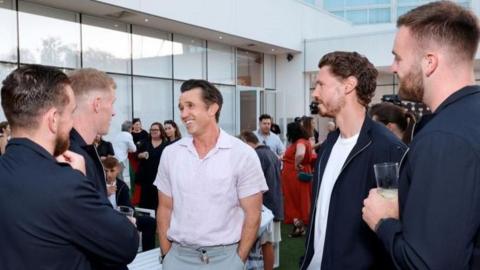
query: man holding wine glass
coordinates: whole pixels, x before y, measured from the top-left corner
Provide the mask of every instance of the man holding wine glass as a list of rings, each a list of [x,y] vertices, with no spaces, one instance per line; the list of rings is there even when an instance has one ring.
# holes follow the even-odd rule
[[[397,22],[398,29],[393,48],[394,60],[391,70],[398,75],[400,82],[399,94],[403,99],[425,103],[434,113],[423,117],[416,131],[408,152],[402,160],[399,180],[398,201],[384,198],[375,189],[371,190],[369,196],[364,202],[363,219],[382,241],[397,269],[480,269],[480,143],[480,87],[475,85],[474,60],[480,37],[479,21],[472,12],[450,1],[441,1],[424,5],[414,9],[399,18]]]
[[[330,133],[318,152],[317,163],[314,168],[313,187],[313,201],[306,245],[307,247],[301,269],[311,270],[316,269],[391,269],[393,265],[377,237],[362,220],[361,215],[363,201],[371,188],[375,187],[374,164],[385,162],[399,162],[407,147],[397,137],[382,125],[372,120],[366,113],[366,108],[370,102],[376,87],[377,70],[367,58],[355,52],[342,52],[336,51],[323,56],[319,64],[319,70],[316,80],[316,87],[312,96],[318,104],[320,115],[334,118],[338,128]]]

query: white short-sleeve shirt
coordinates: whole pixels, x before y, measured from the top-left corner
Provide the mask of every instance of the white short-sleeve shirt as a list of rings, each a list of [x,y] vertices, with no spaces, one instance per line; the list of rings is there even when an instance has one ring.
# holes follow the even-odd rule
[[[239,242],[244,219],[244,214],[239,199],[268,190],[259,159],[254,149],[220,129],[220,135],[216,145],[204,158],[200,159],[193,144],[193,137],[185,137],[175,143],[165,148],[161,158],[157,175],[154,183],[161,192],[173,199],[173,207],[170,226],[166,236],[171,240],[183,245],[200,246],[226,245]]]

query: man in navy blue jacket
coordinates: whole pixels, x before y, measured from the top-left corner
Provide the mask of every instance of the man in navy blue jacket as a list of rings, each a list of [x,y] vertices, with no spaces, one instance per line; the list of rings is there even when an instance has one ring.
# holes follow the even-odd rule
[[[69,143],[69,133],[73,123],[72,114],[76,106],[75,99],[68,77],[62,72],[51,68],[36,66],[23,66],[12,72],[3,82],[1,93],[3,109],[12,129],[12,138],[9,143],[5,154],[0,159],[0,230],[2,234],[0,244],[0,268],[7,270],[54,269],[63,270],[67,269],[90,270],[94,260],[103,264],[127,264],[135,257],[138,246],[138,232],[131,222],[102,199],[93,183],[85,179],[85,163],[81,156],[67,150]]]
[[[312,211],[306,244],[306,252],[301,268],[310,270],[317,269],[392,269],[392,264],[381,243],[375,235],[362,220],[361,209],[370,189],[376,186],[373,168],[374,163],[391,162],[399,162],[406,148],[402,142],[382,125],[371,120],[366,114],[366,108],[374,94],[376,86],[377,71],[368,59],[355,52],[333,52],[324,56],[320,61],[313,98],[318,102],[320,115],[335,118],[338,129],[330,133],[319,150],[314,172],[313,198]]]
[[[405,99],[415,101],[423,101],[434,113],[427,119],[422,119],[421,129],[417,129],[408,153],[402,161],[399,184],[399,199],[398,203],[383,199],[375,190],[371,191],[363,210],[363,218],[383,242],[398,269],[433,269],[444,270],[480,269],[480,88],[475,86],[474,67],[474,58],[478,47],[480,32],[478,20],[471,12],[452,2],[444,1],[427,4],[412,10],[399,18],[397,22],[399,29],[396,36],[393,51],[395,59],[391,69],[398,74],[400,81],[400,96]]]

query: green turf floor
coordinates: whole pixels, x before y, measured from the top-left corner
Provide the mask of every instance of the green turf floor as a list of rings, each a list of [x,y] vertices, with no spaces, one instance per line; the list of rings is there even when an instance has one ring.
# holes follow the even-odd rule
[[[280,244],[280,267],[275,269],[284,270],[292,270],[299,269],[299,258],[304,254],[304,248],[305,236],[297,238],[289,238],[288,235],[292,230],[292,225],[281,224],[281,229],[282,235],[282,240]]]

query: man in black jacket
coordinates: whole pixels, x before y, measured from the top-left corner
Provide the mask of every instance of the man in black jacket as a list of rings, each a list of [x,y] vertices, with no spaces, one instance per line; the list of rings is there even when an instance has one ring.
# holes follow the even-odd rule
[[[393,48],[394,59],[392,70],[399,76],[400,82],[399,94],[402,98],[414,101],[423,101],[434,113],[419,124],[407,155],[402,160],[399,184],[399,203],[386,200],[379,196],[375,190],[371,191],[363,210],[363,218],[383,242],[398,269],[431,269],[444,270],[480,269],[480,88],[475,86],[474,67],[474,60],[479,41],[480,31],[477,18],[471,12],[452,2],[442,1],[428,4],[412,10],[399,18],[397,22],[398,29]]]
[[[68,78],[63,72],[50,68],[38,66],[22,66],[10,74],[3,82],[1,93],[3,109],[12,129],[12,138],[9,143],[5,154],[0,159],[0,211],[3,215],[0,219],[0,230],[2,234],[0,244],[0,268],[7,270],[54,269],[60,270],[71,269],[85,270],[92,269],[92,260],[108,264],[127,264],[135,257],[138,246],[138,234],[136,229],[127,218],[111,208],[100,196],[92,182],[85,179],[85,164],[81,156],[68,151],[69,132],[73,125],[72,114],[75,108],[75,99]],[[61,162],[56,162],[55,157]]]
[[[70,150],[80,154],[85,158],[87,175],[87,178],[93,182],[101,196],[107,201],[106,179],[102,163],[93,142],[97,135],[106,135],[109,129],[111,120],[114,113],[113,103],[115,102],[115,93],[116,85],[113,79],[105,73],[95,69],[88,68],[74,71],[69,75],[77,103],[77,107],[74,116],[74,124],[70,134]]]
[[[374,94],[376,86],[377,71],[368,59],[355,52],[333,52],[324,56],[319,63],[319,72],[316,79],[316,86],[313,97],[318,104],[320,115],[335,118],[338,129],[330,133],[319,150],[314,172],[314,177],[312,210],[306,244],[306,253],[300,269],[339,269],[392,269],[392,264],[380,242],[375,235],[362,220],[361,209],[370,189],[376,186],[373,168],[374,163],[389,162],[399,162],[407,147],[382,125],[371,120],[366,114],[366,108]]]
[[[106,177],[102,163],[97,151],[93,143],[96,135],[106,135],[109,129],[111,120],[114,114],[114,108],[116,85],[114,81],[110,76],[103,72],[92,68],[76,70],[69,74],[71,84],[77,103],[77,107],[73,115],[73,127],[70,133],[70,150],[83,156],[85,160],[86,168],[86,175],[88,180],[92,181],[102,199],[109,203],[106,185]],[[127,269],[126,265],[105,265],[100,262],[94,262],[94,269],[103,270],[122,270]]]

